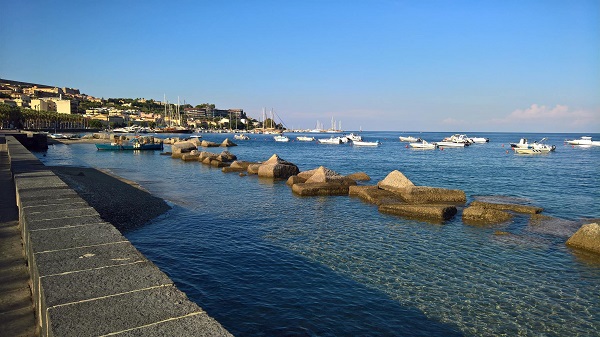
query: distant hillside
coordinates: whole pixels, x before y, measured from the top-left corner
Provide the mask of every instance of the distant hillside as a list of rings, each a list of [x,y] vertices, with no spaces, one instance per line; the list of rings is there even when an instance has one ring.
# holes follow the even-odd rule
[[[0,78],[0,84],[16,85],[20,86],[24,86],[31,87],[36,86],[40,88],[54,88],[57,86],[52,86],[41,84],[32,83],[16,81],[4,79]]]

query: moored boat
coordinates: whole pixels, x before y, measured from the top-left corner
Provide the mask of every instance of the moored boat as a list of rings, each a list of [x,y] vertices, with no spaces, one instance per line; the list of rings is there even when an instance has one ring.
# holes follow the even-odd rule
[[[362,138],[363,137],[357,134],[351,133],[348,135],[346,135],[346,138],[354,142],[360,141],[359,142],[363,140]]]
[[[411,148],[420,149],[434,149],[436,148],[436,144],[434,143],[430,143],[424,140],[421,140],[417,142],[412,142],[409,144]]]
[[[489,142],[489,138],[479,137],[469,137],[468,140],[472,143],[476,143],[480,144]]]
[[[374,142],[364,141],[354,141],[351,143],[355,146],[370,146],[375,147],[380,145],[380,143],[378,140]]]
[[[331,137],[329,138],[322,138],[318,139],[318,142],[324,144],[338,144],[338,145],[342,143],[342,139],[341,141],[340,137]]]
[[[289,142],[289,137],[286,136],[281,134],[282,135],[277,135],[273,137],[276,142]]]
[[[248,140],[250,139],[247,135],[243,134],[235,134],[233,138],[237,140]]]
[[[402,142],[418,142],[420,138],[418,138],[411,136],[400,136],[399,139]]]
[[[447,147],[445,148],[465,148],[463,147],[468,146],[469,143],[464,143],[448,141],[440,141],[442,142],[438,142],[432,143],[441,148]]]
[[[543,137],[540,141],[536,141],[533,143],[528,143],[526,139],[522,138],[519,143],[516,143],[514,147],[512,142],[511,145],[516,153],[521,154],[534,154],[547,153],[553,151],[555,151],[556,147],[555,145],[549,145],[544,142],[548,139]]]
[[[298,136],[295,138],[299,141],[310,142],[315,140],[315,138],[314,137],[304,136]]]

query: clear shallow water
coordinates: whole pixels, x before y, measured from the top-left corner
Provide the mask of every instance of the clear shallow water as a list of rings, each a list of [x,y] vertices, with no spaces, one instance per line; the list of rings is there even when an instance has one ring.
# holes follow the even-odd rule
[[[189,163],[152,153],[97,152],[92,144],[53,145],[41,159],[48,165],[78,165],[105,168],[142,184],[147,190],[174,203],[174,210],[140,229],[124,234],[147,256],[174,279],[178,286],[236,336],[306,335],[333,336],[346,335],[462,335],[483,336],[512,335],[582,336],[597,335],[600,328],[600,261],[567,248],[563,243],[582,218],[600,218],[599,148],[575,148],[563,145],[563,139],[581,137],[577,134],[484,134],[492,142],[467,148],[426,151],[411,150],[398,141],[399,132],[363,132],[364,138],[383,142],[377,149],[295,142],[275,143],[270,136],[256,136],[228,150],[243,160],[265,160],[274,153],[306,170],[322,165],[343,174],[365,171],[375,183],[396,168],[417,184],[465,190],[469,201],[476,197],[509,198],[545,208],[543,214],[560,219],[540,227],[530,223],[528,217],[516,217],[512,223],[491,227],[476,227],[463,224],[459,216],[444,224],[432,224],[378,213],[377,208],[350,197],[299,198],[284,183],[224,173],[198,163]],[[555,153],[535,156],[514,155],[508,144],[524,136],[531,140],[546,137],[558,147]],[[415,134],[429,141],[438,141],[449,133]],[[219,142],[232,135],[205,134],[203,138]],[[514,233],[509,236],[493,235],[498,230]]]

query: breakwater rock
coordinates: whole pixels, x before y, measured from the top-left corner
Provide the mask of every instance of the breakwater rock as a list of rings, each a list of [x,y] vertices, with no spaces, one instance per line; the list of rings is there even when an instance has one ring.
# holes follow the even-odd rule
[[[488,208],[475,205],[476,206],[471,205],[463,210],[462,218],[465,223],[470,224],[478,225],[497,224],[501,223],[506,222],[512,219],[512,215],[510,213],[500,210],[492,208]]]
[[[569,246],[581,249],[598,254],[600,254],[600,225],[597,223],[584,224],[575,234],[574,234],[567,240],[566,244]]]
[[[264,178],[283,179],[287,179],[291,176],[295,175],[299,173],[298,167],[294,164],[290,162],[286,161],[281,158],[276,154],[273,154],[268,160],[261,164],[258,168],[258,176]]]
[[[387,203],[379,206],[379,211],[385,213],[393,214],[411,218],[441,220],[450,220],[457,212],[456,206],[450,205],[438,205],[434,204],[424,205],[420,205],[400,203]]]
[[[293,193],[303,196],[343,195],[348,195],[350,186],[356,185],[355,181],[334,171],[321,166],[318,168],[300,173],[294,178],[288,179],[288,185],[291,185]]]

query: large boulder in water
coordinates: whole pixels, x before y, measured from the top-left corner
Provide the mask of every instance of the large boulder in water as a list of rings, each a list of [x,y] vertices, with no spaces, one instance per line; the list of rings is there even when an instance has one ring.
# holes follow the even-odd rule
[[[204,147],[218,147],[219,145],[219,144],[205,140],[204,139],[201,143],[201,146]]]
[[[276,153],[268,160],[259,166],[258,173],[259,177],[278,179],[287,179],[291,176],[299,174],[299,168],[294,164],[281,159]]]
[[[296,194],[302,196],[321,196],[344,195],[348,195],[349,188],[350,186],[346,184],[334,183],[297,183],[292,185],[292,191]]]
[[[237,159],[237,156],[236,156],[228,151],[224,151],[215,158],[218,160],[224,162],[232,162]]]
[[[393,192],[400,192],[408,188],[415,186],[407,177],[398,170],[394,170],[385,177],[382,181],[378,182],[377,186],[381,189]]]
[[[229,147],[236,146],[238,145],[233,142],[228,138],[227,138],[219,145],[222,147]]]
[[[318,167],[320,168],[315,169],[313,173],[304,183],[334,183],[350,185],[356,185],[355,181],[344,176],[339,174],[338,173],[323,166]]]
[[[172,154],[177,154],[188,153],[192,151],[197,149],[196,144],[195,146],[192,142],[188,142],[184,141],[185,142],[178,142],[171,145],[171,150]]]
[[[569,246],[581,249],[595,253],[600,255],[600,226],[598,223],[584,224],[580,229],[567,240],[566,244]]]

